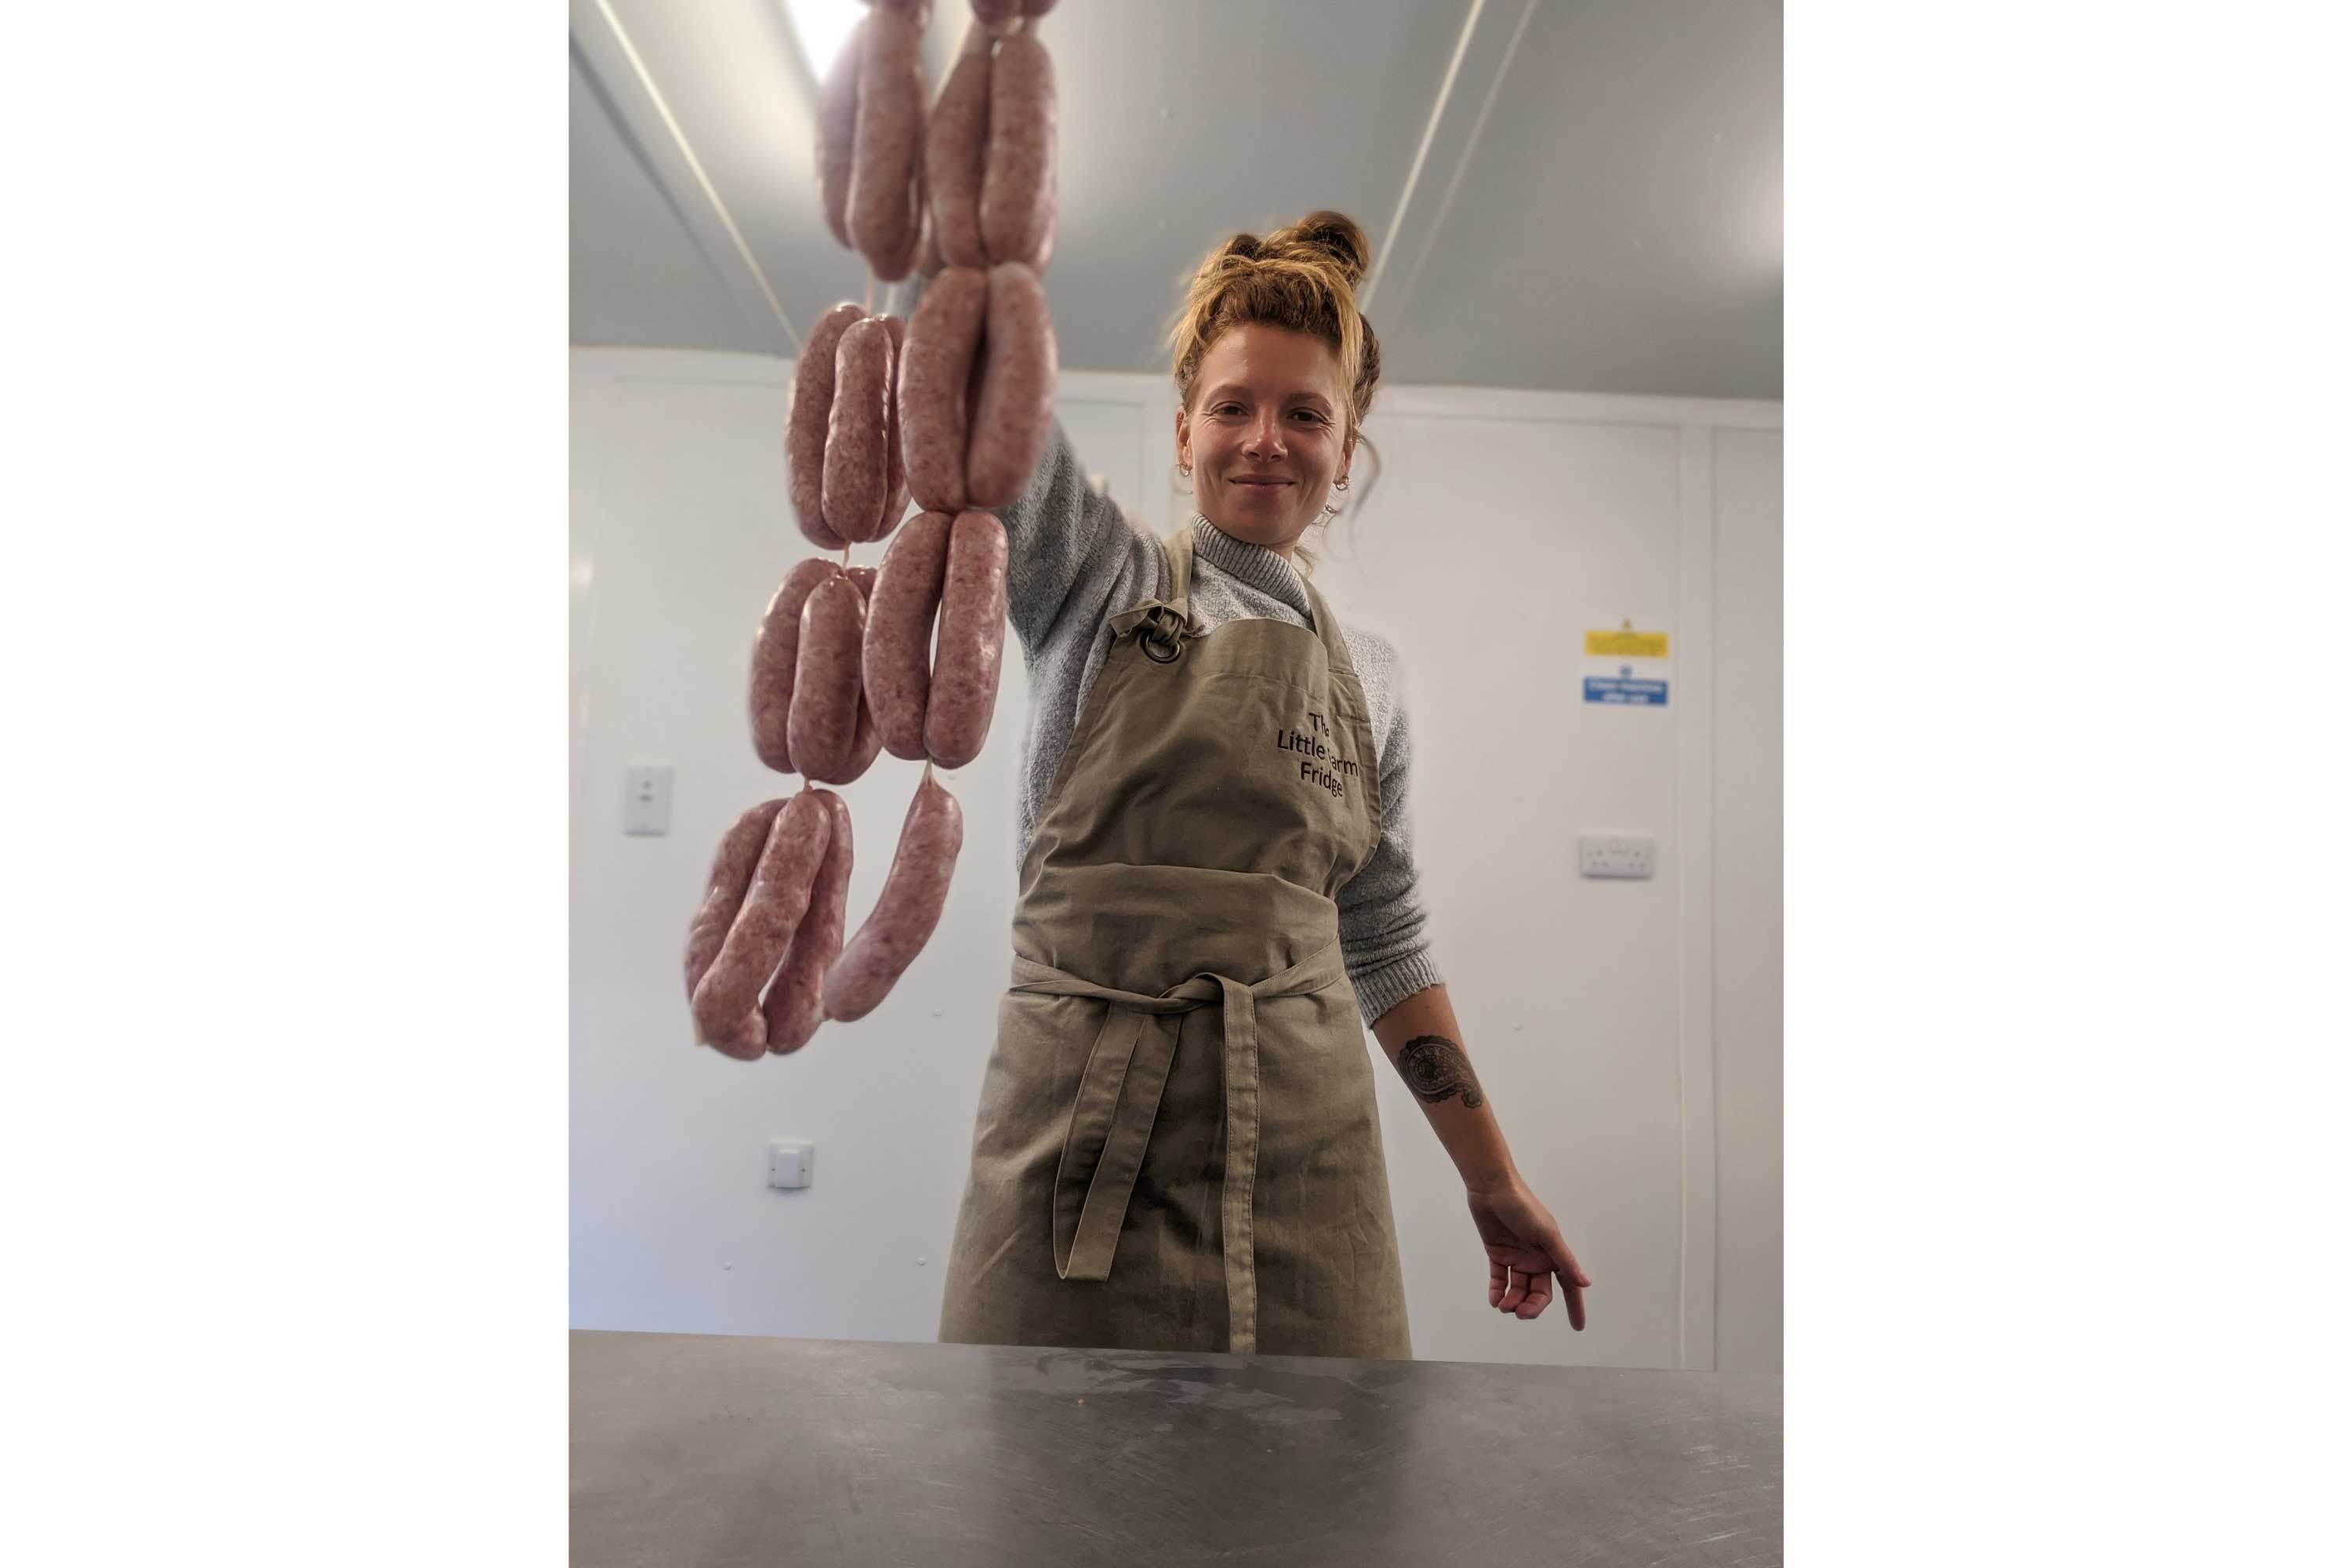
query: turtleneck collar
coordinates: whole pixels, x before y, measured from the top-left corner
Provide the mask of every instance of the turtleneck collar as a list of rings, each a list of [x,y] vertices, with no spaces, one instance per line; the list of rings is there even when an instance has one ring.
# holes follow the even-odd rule
[[[1278,552],[1226,533],[1196,510],[1192,516],[1190,527],[1196,559],[1205,561],[1228,574],[1296,608],[1301,615],[1311,617],[1311,609],[1302,577]]]

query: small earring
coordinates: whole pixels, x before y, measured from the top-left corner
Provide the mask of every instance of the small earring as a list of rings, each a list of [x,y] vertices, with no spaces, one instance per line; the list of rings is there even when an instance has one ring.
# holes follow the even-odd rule
[[[1349,487],[1349,481],[1344,477],[1336,481],[1334,488],[1344,492]]]

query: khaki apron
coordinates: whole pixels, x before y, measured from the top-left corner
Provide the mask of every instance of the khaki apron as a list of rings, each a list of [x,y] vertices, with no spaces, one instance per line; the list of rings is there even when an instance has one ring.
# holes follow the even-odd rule
[[[1189,531],[1161,543],[1171,590],[1114,618],[1115,637],[1055,777],[1022,869],[1011,988],[1002,1001],[946,1281],[941,1342],[1410,1359],[1412,1352],[1370,1056],[1341,954],[1334,895],[1370,857],[1381,835],[1378,776],[1367,705],[1334,616],[1310,584],[1313,630],[1273,620],[1235,619],[1202,633],[1189,615],[1193,546]]]

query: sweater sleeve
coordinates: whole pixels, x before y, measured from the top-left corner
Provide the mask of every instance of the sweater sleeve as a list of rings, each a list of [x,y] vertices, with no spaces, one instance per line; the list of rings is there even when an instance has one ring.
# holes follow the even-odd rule
[[[1027,655],[1034,660],[1046,645],[1069,631],[1081,630],[1090,638],[1123,574],[1137,576],[1147,564],[1155,575],[1138,579],[1156,582],[1159,546],[1129,522],[1115,501],[1090,485],[1058,416],[1045,449],[1021,498],[996,511],[1006,531],[1008,544],[1007,615]]]
[[[1367,1028],[1401,1001],[1425,987],[1444,982],[1433,958],[1412,855],[1409,813],[1412,749],[1409,724],[1400,689],[1379,763],[1382,832],[1374,854],[1339,890],[1337,900],[1343,957]]]

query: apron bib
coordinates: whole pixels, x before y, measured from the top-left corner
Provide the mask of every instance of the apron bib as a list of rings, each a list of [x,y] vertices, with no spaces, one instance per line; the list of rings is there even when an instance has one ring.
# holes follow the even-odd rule
[[[1188,531],[1161,543],[1171,594],[1122,613],[1022,867],[1011,987],[1002,1000],[946,1280],[940,1339],[948,1342],[1410,1358],[1412,1354],[1371,1063],[1340,948],[1335,894],[1372,855],[1381,833],[1377,768],[1366,702],[1334,617],[1309,584],[1313,630],[1272,620],[1236,619],[1202,633],[1188,610],[1193,543]]]

